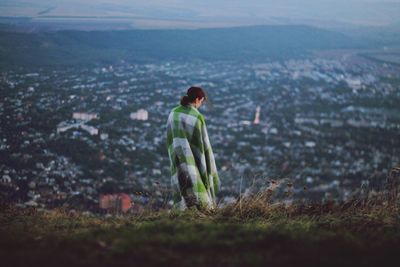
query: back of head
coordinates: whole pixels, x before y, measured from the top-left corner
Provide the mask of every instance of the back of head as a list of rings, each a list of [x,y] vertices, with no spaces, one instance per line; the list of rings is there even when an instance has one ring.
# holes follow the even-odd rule
[[[206,100],[206,95],[204,91],[201,87],[197,87],[193,86],[194,87],[190,87],[187,91],[187,94],[181,98],[180,104],[184,106],[186,106],[195,101],[195,99],[200,98],[200,99],[204,97]]]

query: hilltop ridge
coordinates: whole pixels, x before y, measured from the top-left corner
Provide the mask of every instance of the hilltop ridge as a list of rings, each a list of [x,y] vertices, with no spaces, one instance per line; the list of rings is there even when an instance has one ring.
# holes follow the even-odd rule
[[[93,64],[99,62],[117,62],[121,60],[137,62],[142,62],[160,60],[193,60],[197,59],[212,60],[233,60],[237,61],[246,60],[275,60],[306,57],[312,50],[347,48],[358,48],[375,46],[372,42],[366,43],[361,40],[357,40],[340,33],[302,25],[282,25],[280,26],[258,26],[189,30],[132,30],[110,31],[80,31],[68,30],[53,32],[38,32],[28,33],[8,31],[0,31],[1,45],[0,56],[2,60],[1,66],[9,68],[13,67],[58,66],[80,64]]]

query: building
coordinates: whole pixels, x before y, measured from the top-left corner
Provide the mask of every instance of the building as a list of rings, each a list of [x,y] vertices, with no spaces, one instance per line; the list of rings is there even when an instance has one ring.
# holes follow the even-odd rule
[[[81,122],[69,124],[66,122],[61,122],[57,127],[57,134],[65,132],[71,129],[81,129],[88,132],[91,135],[98,135],[99,131],[98,129],[92,126],[86,125],[85,124]]]
[[[93,113],[79,112],[74,112],[73,115],[73,119],[88,121],[89,121],[93,119],[97,119],[99,118],[97,113]]]
[[[60,123],[57,127],[57,132],[58,134],[61,133],[68,131],[69,129],[78,128],[81,126],[81,123],[76,123],[68,124],[67,122],[64,122]]]
[[[134,120],[141,120],[145,121],[148,120],[148,111],[147,111],[144,109],[139,109],[139,110],[130,114],[130,118]]]
[[[81,129],[86,131],[91,135],[98,135],[98,129],[92,126],[87,125],[83,124],[81,125],[80,126]]]
[[[259,124],[260,122],[260,106],[257,106],[256,111],[255,118],[253,123],[255,124]]]
[[[126,213],[133,205],[132,198],[131,200],[130,196],[124,193],[118,193],[116,194],[108,194],[100,195],[99,200],[99,207],[102,209],[109,211]]]

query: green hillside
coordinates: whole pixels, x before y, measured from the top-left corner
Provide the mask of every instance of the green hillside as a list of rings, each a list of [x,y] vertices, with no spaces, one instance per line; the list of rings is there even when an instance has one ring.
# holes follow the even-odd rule
[[[99,216],[56,210],[52,211],[22,210],[3,206],[0,216],[0,255],[4,266],[162,266],[391,266],[397,260],[400,241],[400,224],[397,207],[389,204],[360,201],[351,201],[340,204],[329,203],[319,204],[295,204],[287,206],[280,204],[265,204],[260,197],[257,201],[243,201],[213,212],[202,212],[190,210],[183,212],[146,212],[135,215],[123,216]]]

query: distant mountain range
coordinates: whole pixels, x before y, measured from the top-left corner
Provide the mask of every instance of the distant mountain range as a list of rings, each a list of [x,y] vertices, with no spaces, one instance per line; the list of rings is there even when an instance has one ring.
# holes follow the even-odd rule
[[[356,37],[336,32],[313,27],[288,25],[289,26],[259,26],[228,28],[188,30],[140,30],[118,31],[65,31],[28,33],[13,31],[6,27],[0,28],[0,68],[78,65],[103,62],[104,63],[113,63],[121,60],[139,62],[166,60],[191,60],[195,59],[212,60],[262,61],[306,57],[314,50],[353,48],[370,48],[386,44],[379,38],[367,38],[363,35]],[[400,39],[397,35],[390,41],[396,43]]]

